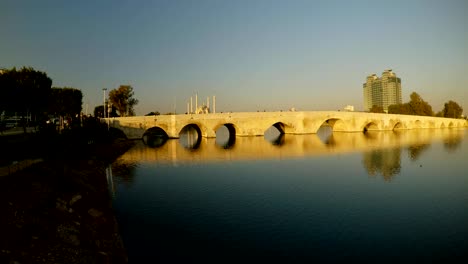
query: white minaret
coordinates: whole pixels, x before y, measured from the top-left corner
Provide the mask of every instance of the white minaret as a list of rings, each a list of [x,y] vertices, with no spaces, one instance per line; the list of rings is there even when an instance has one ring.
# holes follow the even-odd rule
[[[189,112],[190,108],[189,109],[190,104],[191,103],[187,102],[187,114],[191,113]]]
[[[210,100],[209,99],[211,98],[207,97],[207,105],[209,112],[211,112],[209,108],[210,108]]]
[[[216,96],[213,96],[213,113],[216,113]]]
[[[195,109],[197,115],[198,113],[198,93],[196,93],[195,104]]]
[[[193,108],[192,105],[193,107],[192,101],[193,103],[192,98],[191,96],[190,98],[190,114],[193,113]]]

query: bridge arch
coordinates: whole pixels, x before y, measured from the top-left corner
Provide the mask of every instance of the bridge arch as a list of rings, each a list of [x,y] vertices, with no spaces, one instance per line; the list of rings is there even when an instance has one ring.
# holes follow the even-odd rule
[[[405,127],[403,123],[397,120],[398,121],[394,121],[392,125],[392,130],[398,130],[405,129]]]
[[[276,133],[276,131],[280,134],[285,134],[292,133],[293,129],[293,127],[286,122],[280,121],[278,121],[272,124],[270,123],[264,123],[265,125],[263,129],[263,133],[264,135],[271,132]]]
[[[144,136],[146,134],[152,134],[168,137],[168,135],[166,131],[162,128],[158,126],[153,126],[155,127],[152,127],[148,129],[144,132]]]
[[[285,124],[281,122],[278,122],[272,125],[272,126],[276,128],[280,133],[281,134],[285,134],[286,129],[286,125]]]
[[[455,127],[453,123],[454,122],[450,122],[448,125],[448,128],[454,128]]]
[[[169,137],[166,131],[160,127],[156,126],[148,129],[144,132],[142,139],[145,144],[151,147],[159,147],[165,144],[165,143]]]
[[[415,120],[413,124],[413,129],[417,129],[422,128],[422,122],[419,120]]]
[[[330,126],[332,130],[332,131],[337,132],[348,131],[348,127],[346,123],[341,119],[337,118],[331,118],[324,120],[321,124],[318,129],[323,126]]]
[[[196,130],[198,134],[202,137],[214,137],[214,131],[212,127],[207,127],[205,123],[201,122],[195,122],[191,120],[186,121],[188,122],[182,122],[177,126],[175,130],[178,131],[176,136],[180,136],[181,132],[190,127]]]
[[[440,128],[446,128],[446,126],[444,122],[443,121],[440,125]]]
[[[203,135],[200,126],[194,123],[190,123],[181,128],[178,135],[179,136],[179,140],[184,147],[191,149],[198,149],[201,143],[202,137]]]
[[[364,132],[371,131],[375,131],[379,130],[379,128],[377,124],[379,122],[373,121],[367,121],[363,126],[362,131]]]
[[[232,123],[226,123],[222,124],[219,124],[214,127],[214,132],[218,131],[218,129],[224,126],[225,127],[226,127],[229,133],[229,136],[235,137],[237,133],[238,129],[236,125]]]
[[[237,126],[232,123],[224,123],[226,124],[221,124],[214,127],[214,131],[216,135],[216,143],[226,149],[233,147],[235,143],[236,139],[236,134],[237,128],[235,127]],[[223,127],[224,127],[228,130],[227,140],[219,139],[220,136],[218,134],[219,129]]]

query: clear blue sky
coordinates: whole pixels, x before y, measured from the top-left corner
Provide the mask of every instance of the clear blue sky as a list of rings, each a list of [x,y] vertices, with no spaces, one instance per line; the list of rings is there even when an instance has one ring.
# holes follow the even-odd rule
[[[217,111],[285,110],[293,107],[302,110],[338,110],[349,104],[359,109],[363,108],[362,84],[367,75],[391,68],[402,78],[403,102],[408,101],[410,92],[416,91],[438,111],[443,107],[443,103],[451,99],[457,101],[468,112],[468,0],[429,1],[293,1],[216,0],[210,1],[60,1],[4,1],[0,1],[0,68],[31,66],[48,74],[53,80],[53,86],[80,88],[84,95],[83,111],[88,103],[88,113],[103,101],[102,88],[115,89],[121,84],[131,84],[140,103],[136,107],[137,114],[143,115],[151,111],[170,112],[176,103],[178,113],[185,112],[187,100],[196,92],[203,100],[208,96],[217,95]]]

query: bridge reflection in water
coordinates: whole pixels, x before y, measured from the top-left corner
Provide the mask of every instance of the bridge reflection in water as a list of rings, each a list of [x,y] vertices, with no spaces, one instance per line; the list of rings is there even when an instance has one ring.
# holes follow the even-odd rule
[[[234,140],[230,139],[210,138],[197,137],[196,132],[190,131],[178,140],[172,139],[168,140],[158,139],[158,144],[148,144],[148,146],[138,146],[131,149],[123,155],[120,159],[128,161],[169,163],[200,162],[211,162],[243,160],[279,159],[319,155],[330,155],[353,152],[364,152],[381,149],[404,147],[423,146],[435,141],[442,140],[454,145],[463,139],[465,129],[427,129],[425,130],[415,130],[355,133],[333,133],[326,131],[308,135],[283,135],[259,137],[238,137]],[[136,145],[143,145],[142,142]]]

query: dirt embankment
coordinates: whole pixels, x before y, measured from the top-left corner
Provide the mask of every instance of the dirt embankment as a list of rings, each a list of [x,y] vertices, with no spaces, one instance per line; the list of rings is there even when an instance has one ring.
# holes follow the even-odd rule
[[[127,256],[119,234],[117,224],[112,209],[106,181],[105,168],[109,163],[127,150],[133,145],[132,141],[117,140],[112,143],[96,144],[86,150],[86,154],[79,159],[76,155],[68,156],[57,155],[8,176],[0,177],[0,263],[127,263]]]

